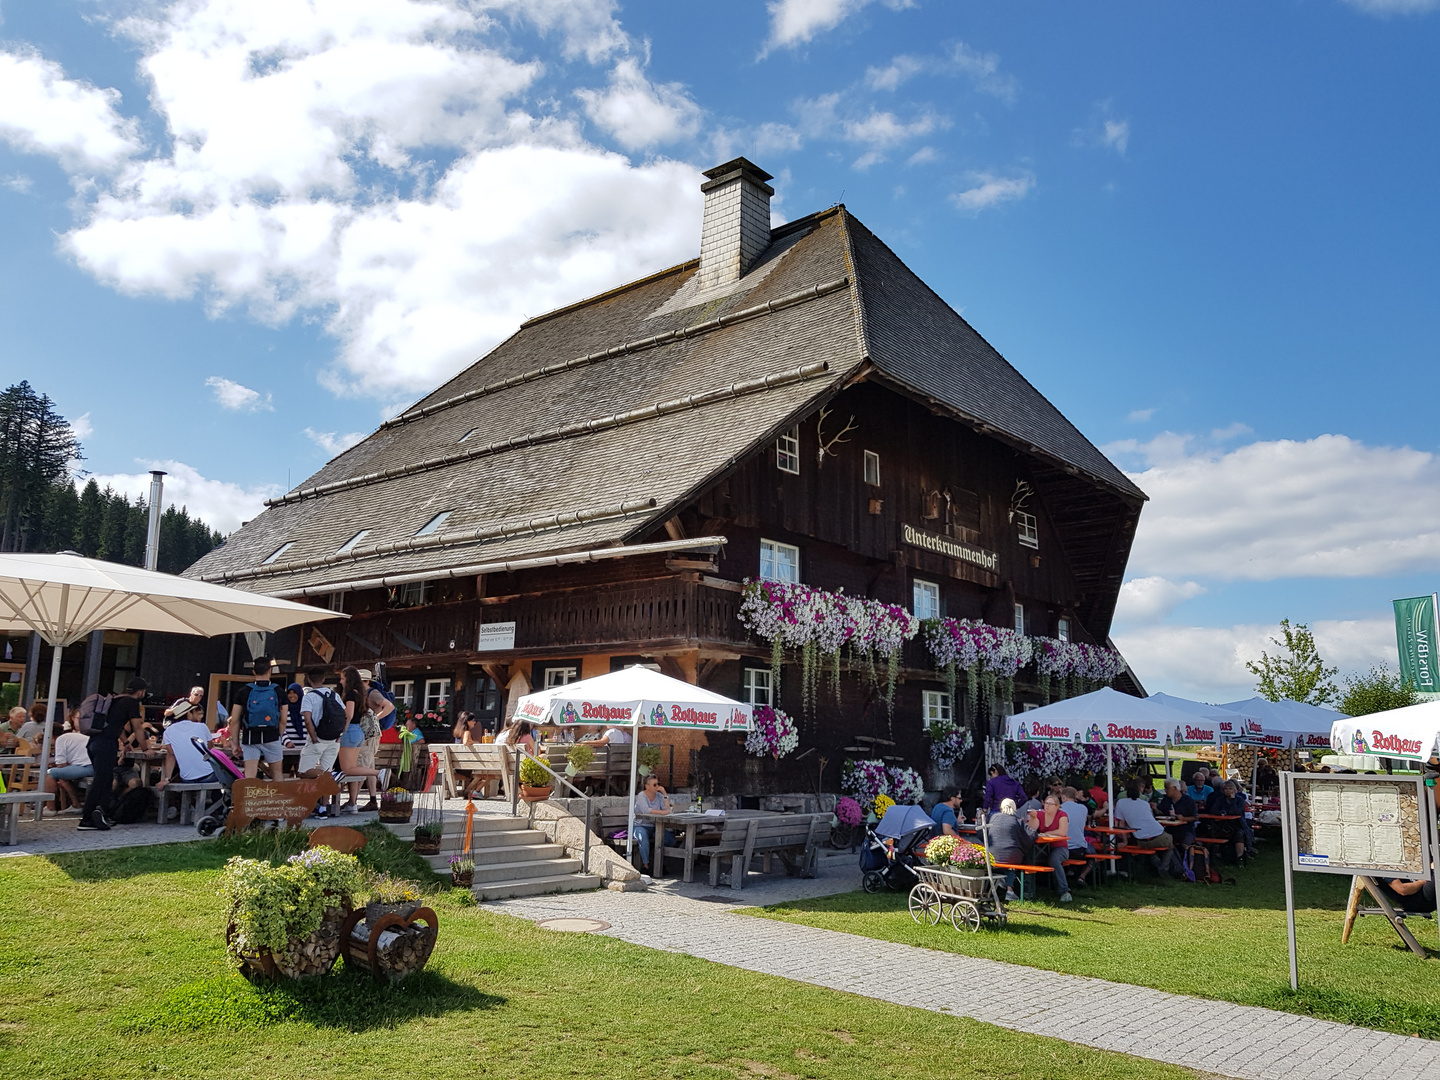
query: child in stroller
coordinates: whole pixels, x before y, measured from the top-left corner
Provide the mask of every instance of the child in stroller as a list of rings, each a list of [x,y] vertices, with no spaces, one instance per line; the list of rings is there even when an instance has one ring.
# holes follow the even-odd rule
[[[191,739],[192,743],[212,767],[215,781],[221,785],[221,792],[216,801],[208,805],[197,821],[197,830],[200,836],[210,836],[223,825],[233,806],[233,785],[236,780],[244,778],[244,771],[217,745],[205,743],[198,739]]]
[[[930,838],[935,828],[934,821],[918,806],[897,806],[889,808],[877,826],[867,830],[866,840],[861,853],[862,884],[866,892],[874,893],[886,888],[898,891],[907,891],[919,880],[910,868],[923,861],[915,850]]]

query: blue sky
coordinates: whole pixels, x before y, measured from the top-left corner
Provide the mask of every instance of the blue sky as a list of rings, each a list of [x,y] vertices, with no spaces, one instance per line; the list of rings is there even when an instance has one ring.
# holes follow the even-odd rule
[[[89,471],[138,492],[152,462],[172,470],[170,492],[227,530],[356,437],[513,331],[520,319],[693,255],[698,245],[698,170],[742,152],[776,175],[777,214],[791,218],[842,200],[1150,492],[1115,635],[1148,687],[1219,699],[1248,691],[1243,664],[1282,615],[1312,623],[1326,652],[1347,671],[1394,656],[1387,601],[1434,589],[1440,524],[1440,461],[1424,409],[1437,351],[1435,175],[1440,171],[1440,4],[1435,0],[1292,0],[1267,4],[979,4],[930,0],[761,0],[714,5],[566,0],[106,3],[0,2],[0,376],[29,378],[81,426]]]

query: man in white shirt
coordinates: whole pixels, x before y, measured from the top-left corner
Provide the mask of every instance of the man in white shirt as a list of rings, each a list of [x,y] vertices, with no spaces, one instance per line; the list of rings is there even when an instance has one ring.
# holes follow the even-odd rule
[[[324,686],[325,669],[313,668],[306,672],[306,687],[301,704],[301,715],[309,738],[301,750],[297,771],[300,776],[316,776],[334,769],[338,755],[339,739],[345,728],[345,717],[343,705],[339,706],[338,717],[333,707],[334,724],[326,721],[325,714],[327,696],[338,705],[339,701],[333,689]]]
[[[200,750],[190,740],[197,739],[207,744],[213,736],[210,726],[195,718],[203,714],[186,699],[172,707],[172,722],[166,729],[162,740],[166,753],[162,779],[156,786],[158,791],[168,784],[178,769],[179,779],[185,783],[205,783],[214,780],[213,769]]]
[[[611,727],[606,729],[598,736],[590,739],[582,740],[582,744],[593,747],[597,746],[629,744],[632,740],[630,733],[623,729],[616,727]]]
[[[1136,846],[1153,851],[1157,872],[1166,872],[1178,877],[1178,866],[1174,851],[1174,839],[1166,829],[1158,823],[1148,800],[1140,798],[1144,787],[1140,780],[1132,779],[1126,787],[1127,798],[1116,800],[1115,817],[1124,827],[1134,830],[1131,842]]]
[[[1085,859],[1092,850],[1090,843],[1085,833],[1085,828],[1089,815],[1089,808],[1080,799],[1078,790],[1069,786],[1062,788],[1061,795],[1062,799],[1061,808],[1066,817],[1069,840],[1067,857],[1071,860]],[[1083,885],[1087,883],[1093,865],[1088,863],[1077,877],[1078,882]]]
[[[61,734],[54,742],[53,750],[56,764],[48,770],[48,776],[55,781],[58,799],[57,813],[78,814],[83,803],[76,784],[79,780],[93,777],[93,770],[88,753],[89,736],[74,731]]]

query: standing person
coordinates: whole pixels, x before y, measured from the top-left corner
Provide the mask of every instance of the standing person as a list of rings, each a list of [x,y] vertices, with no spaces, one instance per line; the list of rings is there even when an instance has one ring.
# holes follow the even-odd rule
[[[348,720],[343,703],[333,689],[324,685],[325,669],[316,667],[305,672],[306,688],[301,701],[301,716],[306,732],[306,741],[302,748],[297,768],[299,776],[314,777],[334,769],[337,761],[341,738],[347,728]]]
[[[243,754],[246,778],[255,778],[262,759],[272,779],[280,780],[283,760],[283,747],[281,739],[284,722],[280,687],[271,681],[272,659],[262,655],[251,663],[255,681],[245,684],[246,694],[244,701],[235,705],[231,711],[229,726],[232,749]]]
[[[341,672],[341,694],[347,721],[347,725],[339,741],[337,757],[339,771],[349,777],[374,776],[373,766],[368,770],[360,766],[359,757],[365,742],[365,735],[362,721],[367,712],[365,690],[360,675],[360,670],[349,665]],[[353,814],[358,811],[358,796],[360,784],[359,779],[348,782],[349,800],[338,809],[340,814]]]
[[[308,730],[302,717],[304,689],[299,682],[291,682],[285,693],[285,704],[286,722],[282,738],[282,747],[290,749],[302,749],[309,740]]]
[[[1008,775],[1003,764],[997,763],[988,767],[989,778],[985,786],[982,804],[982,808],[987,811],[994,811],[999,809],[1004,799],[1013,799],[1017,807],[1028,799],[1028,795],[1020,783]]]
[[[395,705],[378,689],[369,688],[366,695],[366,711],[362,719],[362,727],[366,737],[356,761],[361,770],[369,770],[375,774],[365,782],[371,798],[363,809],[367,812],[379,811],[378,799],[380,783],[380,773],[375,764],[376,754],[386,728],[394,725],[396,714]]]
[[[73,729],[55,736],[54,743],[55,766],[48,770],[48,774],[56,783],[58,799],[57,813],[68,814],[80,814],[83,801],[79,794],[77,780],[93,777],[94,771],[88,753],[89,737]]]
[[[172,720],[162,739],[166,754],[161,780],[156,785],[157,790],[163,790],[177,772],[182,783],[208,783],[214,780],[213,769],[205,757],[192,741],[198,739],[202,744],[210,742],[213,734],[211,727],[203,719],[203,710],[184,699],[171,707]]]
[[[93,770],[93,777],[77,828],[82,831],[109,831],[111,824],[104,812],[108,807],[119,755],[120,739],[126,735],[138,745],[145,745],[144,712],[141,703],[148,689],[147,680],[137,677],[128,681],[126,693],[114,695],[105,714],[105,724],[90,736],[87,750]]]

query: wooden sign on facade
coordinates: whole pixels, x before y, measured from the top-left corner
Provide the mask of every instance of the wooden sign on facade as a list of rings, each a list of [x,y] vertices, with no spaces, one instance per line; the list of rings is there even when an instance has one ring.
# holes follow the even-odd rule
[[[339,787],[333,776],[324,773],[320,777],[278,781],[263,779],[239,779],[232,786],[234,805],[226,820],[226,833],[236,833],[256,821],[285,821],[288,827],[297,827],[314,812],[317,803],[339,793]]]
[[[327,664],[331,663],[334,653],[334,646],[321,632],[317,627],[311,626],[308,638],[308,642],[313,651]]]

